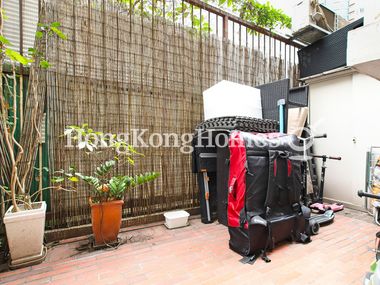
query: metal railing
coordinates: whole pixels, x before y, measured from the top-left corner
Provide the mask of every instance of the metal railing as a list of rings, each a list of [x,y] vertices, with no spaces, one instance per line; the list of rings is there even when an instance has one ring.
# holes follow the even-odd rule
[[[258,26],[222,9],[199,0],[172,0],[172,11],[175,11],[177,5],[182,5],[186,3],[190,5],[191,16],[186,18],[183,14],[176,20],[174,16],[172,20],[185,26],[187,25],[194,28],[194,16],[198,19],[204,18],[208,28],[204,29],[201,26],[197,29],[203,34],[207,33],[215,36],[222,40],[231,42],[233,45],[250,48],[262,53],[269,61],[275,57],[285,62],[286,77],[293,77],[289,74],[291,66],[298,64],[297,52],[301,48],[305,46],[287,37],[281,35],[262,27]],[[163,17],[167,19],[168,12],[164,10]],[[202,25],[202,20],[199,24]]]

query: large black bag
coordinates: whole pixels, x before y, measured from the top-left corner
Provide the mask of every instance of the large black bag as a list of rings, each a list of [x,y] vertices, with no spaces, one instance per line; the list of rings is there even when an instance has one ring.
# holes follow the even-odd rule
[[[301,197],[302,182],[301,160],[297,150],[298,140],[296,136],[275,134],[267,135],[258,135],[236,131],[231,133],[229,142],[230,156],[230,169],[228,195],[228,224],[230,236],[230,248],[235,251],[245,256],[257,256],[263,254],[266,259],[266,251],[274,248],[275,244],[285,240],[289,240],[306,243],[311,241],[307,233],[310,210],[302,205],[300,201]]]

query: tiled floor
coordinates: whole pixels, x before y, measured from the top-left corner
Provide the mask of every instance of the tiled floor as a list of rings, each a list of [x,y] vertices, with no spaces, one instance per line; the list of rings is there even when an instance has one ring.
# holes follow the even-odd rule
[[[273,262],[266,264],[260,259],[253,265],[244,265],[239,262],[240,256],[228,249],[228,233],[225,227],[217,224],[205,225],[198,219],[191,220],[191,227],[168,231],[163,225],[123,234],[128,242],[116,250],[103,250],[91,252],[77,250],[78,242],[69,243],[50,248],[47,259],[43,264],[10,272],[0,273],[0,284],[79,284],[85,285],[100,284],[256,284],[268,285],[273,284],[361,284],[363,277],[374,257],[371,249],[374,245],[376,232],[379,228],[372,223],[338,214],[333,224],[322,228],[319,235],[314,237],[312,243],[307,245],[297,244],[284,244],[277,248],[269,255]]]

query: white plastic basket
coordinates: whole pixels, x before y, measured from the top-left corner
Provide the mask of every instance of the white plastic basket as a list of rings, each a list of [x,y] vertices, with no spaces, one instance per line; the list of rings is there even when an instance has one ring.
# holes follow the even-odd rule
[[[168,229],[172,229],[177,228],[184,227],[188,225],[188,219],[190,215],[189,213],[183,210],[179,210],[181,211],[175,211],[163,213],[166,221],[165,225]]]

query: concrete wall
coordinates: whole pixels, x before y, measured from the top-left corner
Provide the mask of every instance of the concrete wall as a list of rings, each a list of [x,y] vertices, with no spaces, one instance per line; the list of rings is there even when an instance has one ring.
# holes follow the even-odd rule
[[[328,161],[328,168],[326,174],[325,190],[324,195],[326,198],[353,203],[352,191],[347,191],[352,185],[351,175],[346,174],[351,173],[352,155],[352,75],[346,75],[346,76],[338,78],[324,80],[320,82],[310,82],[310,123],[315,134],[327,133],[329,139],[320,139],[315,142],[314,153],[335,156],[340,156],[344,159],[341,161]],[[320,171],[320,164],[318,164],[318,171]]]
[[[364,189],[365,183],[366,159],[366,152],[371,145],[380,145],[380,121],[378,116],[380,108],[380,82],[366,75],[355,73],[335,76],[334,78],[318,78],[310,82],[310,121],[315,133],[328,133],[328,139],[321,139],[315,142],[315,153],[343,157],[342,161],[328,161],[326,174],[325,195],[326,199],[339,201],[355,208],[363,208],[364,200],[356,196],[356,192],[360,189]]]
[[[364,24],[366,25],[374,21],[379,20],[380,12],[380,1],[376,0],[350,0],[349,13],[349,19],[350,21],[354,21],[362,17],[364,17]]]
[[[380,80],[380,35],[380,20],[367,25],[353,30],[348,33],[347,57],[347,65],[352,66],[357,70],[362,73],[369,75],[375,78]]]

